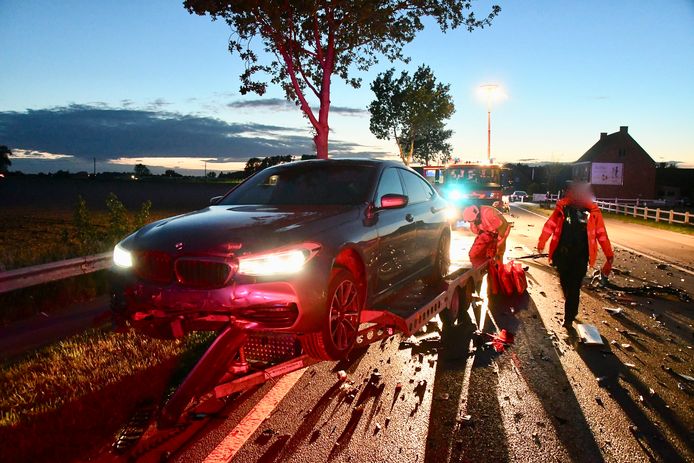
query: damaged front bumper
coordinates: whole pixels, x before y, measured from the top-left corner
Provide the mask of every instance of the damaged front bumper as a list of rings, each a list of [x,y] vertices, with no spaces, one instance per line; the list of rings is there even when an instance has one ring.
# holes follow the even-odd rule
[[[130,327],[150,336],[160,338],[179,338],[192,331],[216,331],[231,323],[245,330],[299,331],[302,319],[300,311],[302,304],[299,297],[300,289],[289,281],[270,281],[264,282],[253,279],[233,281],[229,285],[214,289],[199,289],[184,287],[177,284],[160,285],[140,280],[129,271],[112,270],[112,280],[111,305],[115,329]]]

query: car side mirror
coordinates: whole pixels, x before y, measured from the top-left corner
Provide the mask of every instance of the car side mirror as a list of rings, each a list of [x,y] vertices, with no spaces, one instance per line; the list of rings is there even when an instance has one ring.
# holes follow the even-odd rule
[[[396,209],[405,207],[408,203],[408,198],[406,195],[394,194],[386,194],[381,197],[380,204],[381,209]]]
[[[224,196],[214,196],[216,197],[212,197],[209,201],[210,205],[214,205],[220,202]]]

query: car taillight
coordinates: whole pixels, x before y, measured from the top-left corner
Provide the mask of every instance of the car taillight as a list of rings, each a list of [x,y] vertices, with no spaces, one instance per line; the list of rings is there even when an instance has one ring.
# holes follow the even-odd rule
[[[172,279],[172,272],[171,257],[166,253],[159,251],[145,251],[136,253],[134,257],[134,270],[137,276],[142,279],[162,284],[170,283]]]
[[[216,288],[224,286],[234,274],[239,266],[236,262],[219,261],[208,259],[184,258],[178,258],[175,264],[175,271],[177,280],[181,285],[197,288]]]

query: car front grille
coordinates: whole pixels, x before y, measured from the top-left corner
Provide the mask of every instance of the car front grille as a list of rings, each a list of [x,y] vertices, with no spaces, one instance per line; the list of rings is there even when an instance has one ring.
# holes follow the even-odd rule
[[[144,251],[135,254],[134,270],[138,277],[144,280],[162,284],[166,284],[171,282],[173,274],[172,270],[171,257],[166,253],[159,251]]]
[[[221,261],[190,258],[180,258],[176,261],[175,270],[177,281],[182,285],[195,288],[217,288],[225,285],[233,274],[235,270],[235,266],[233,263]]]

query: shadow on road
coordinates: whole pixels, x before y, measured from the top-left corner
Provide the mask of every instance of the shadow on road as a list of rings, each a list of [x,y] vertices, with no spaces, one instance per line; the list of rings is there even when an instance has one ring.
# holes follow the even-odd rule
[[[501,364],[506,363],[509,368],[513,368],[519,376],[518,380],[523,381],[541,404],[554,429],[555,433],[573,462],[598,462],[604,459],[560,360],[557,348],[553,343],[553,338],[539,315],[537,308],[532,298],[526,295],[513,301],[515,313],[509,311],[509,305],[499,299],[491,309],[499,329],[505,329],[515,334],[515,343],[511,350],[510,355],[506,354],[500,359]],[[536,439],[537,446],[542,444]]]
[[[468,371],[471,342],[475,328],[471,321],[467,320],[464,323],[444,329],[441,341],[442,350],[439,354],[435,377],[424,461],[432,463],[455,461],[505,461],[509,458],[498,401],[489,399],[487,391],[496,390],[498,380],[491,367],[489,357],[497,354],[487,351],[476,354],[472,366],[473,371]],[[463,415],[468,408],[484,411],[484,419],[481,412],[474,421]],[[469,376],[468,384],[465,376]]]
[[[611,397],[621,408],[636,428],[632,428],[632,433],[641,447],[652,461],[683,462],[687,459],[669,442],[659,426],[644,412],[643,406],[635,401],[629,391],[623,386],[622,382],[628,383],[635,390],[637,394],[643,397],[649,407],[671,426],[672,430],[684,444],[689,443],[691,451],[692,436],[685,425],[675,416],[662,399],[657,396],[650,396],[648,387],[632,372],[631,368],[622,363],[616,355],[603,355],[602,351],[589,346],[579,346],[577,350],[583,360],[597,378],[602,378],[601,385],[607,390]]]

